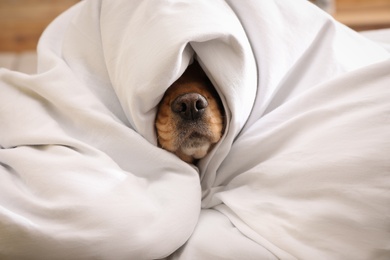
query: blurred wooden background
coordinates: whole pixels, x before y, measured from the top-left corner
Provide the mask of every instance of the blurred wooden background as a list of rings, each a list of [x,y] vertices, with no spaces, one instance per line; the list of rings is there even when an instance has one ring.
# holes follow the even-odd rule
[[[39,38],[45,27],[57,16],[66,9],[78,2],[77,0],[0,0],[0,52],[19,52],[29,50],[35,50]],[[335,11],[334,15],[338,20],[356,30],[365,30],[383,28],[390,28],[390,0],[335,0]]]
[[[358,31],[375,29],[390,28],[390,0],[335,0],[336,6],[334,16],[337,20]]]
[[[4,52],[6,51],[19,52],[27,50],[33,50],[36,48],[37,42],[44,29],[52,20],[62,12],[79,1],[75,0],[0,0],[0,51]]]

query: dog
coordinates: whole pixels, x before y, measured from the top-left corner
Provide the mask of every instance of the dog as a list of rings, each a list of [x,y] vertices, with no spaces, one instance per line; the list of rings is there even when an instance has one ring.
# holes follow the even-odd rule
[[[225,112],[220,98],[217,92],[197,61],[195,60],[188,67],[181,77],[174,82],[166,91],[158,106],[155,122],[158,146],[175,154],[186,163],[196,164],[200,158],[205,157],[212,148],[221,138],[225,129]]]

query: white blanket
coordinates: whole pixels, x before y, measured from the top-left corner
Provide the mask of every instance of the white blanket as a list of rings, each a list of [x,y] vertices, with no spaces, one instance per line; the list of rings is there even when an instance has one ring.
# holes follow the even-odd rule
[[[385,49],[341,25],[305,0],[242,1],[236,0],[150,0],[136,1],[86,0],[70,9],[54,21],[43,34],[38,47],[38,74],[31,76],[2,69],[0,77],[0,259],[253,259],[390,259],[390,55]],[[158,102],[169,85],[180,76],[195,55],[220,93],[227,113],[228,126],[222,141],[196,168],[183,162],[172,154],[157,147],[153,123]]]

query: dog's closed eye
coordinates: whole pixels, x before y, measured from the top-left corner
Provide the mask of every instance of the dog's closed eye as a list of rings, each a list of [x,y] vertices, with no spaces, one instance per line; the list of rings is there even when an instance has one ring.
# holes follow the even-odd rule
[[[183,160],[189,163],[194,163],[205,156],[209,152],[213,145],[221,139],[225,127],[224,112],[222,103],[216,91],[198,63],[194,61],[179,79],[171,85],[164,95],[158,107],[155,124],[157,133],[159,146],[175,154]]]

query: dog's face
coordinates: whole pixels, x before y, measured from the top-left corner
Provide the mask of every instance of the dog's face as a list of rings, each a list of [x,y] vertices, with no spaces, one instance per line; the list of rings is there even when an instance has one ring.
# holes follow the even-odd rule
[[[198,63],[195,60],[187,69],[179,79],[173,83],[165,93],[159,105],[155,123],[158,139],[159,146],[175,154],[184,161],[190,163],[194,163],[199,159],[203,158],[210,150],[212,146],[220,140],[225,127],[224,112],[222,103],[216,91]]]

